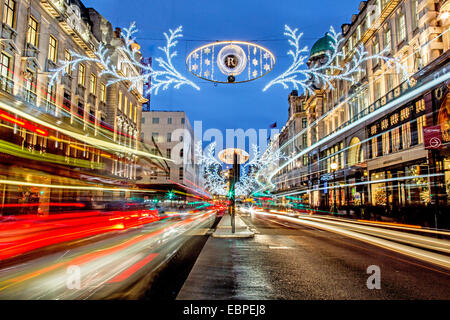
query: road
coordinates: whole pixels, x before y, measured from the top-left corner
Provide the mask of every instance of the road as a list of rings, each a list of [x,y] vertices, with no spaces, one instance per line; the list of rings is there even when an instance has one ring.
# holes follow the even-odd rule
[[[19,259],[17,264],[10,263],[0,269],[0,299],[30,300],[103,299],[119,298],[132,299],[140,298],[149,291],[149,283],[156,273],[161,271],[161,267],[168,262],[186,242],[198,235],[204,235],[214,223],[215,217],[215,210],[193,213],[175,214],[164,219],[137,226],[127,230],[117,232],[107,237],[92,238],[81,245],[68,244],[65,250],[47,253],[43,252],[41,256],[35,255],[25,261]]]
[[[255,214],[241,217],[256,233],[253,239],[225,239],[209,238],[198,260],[177,299],[294,299],[298,300],[323,299],[450,299],[450,270],[408,256],[335,233],[288,222],[269,216]],[[367,289],[368,276],[367,268],[372,265],[379,266],[381,273],[381,289]],[[209,274],[206,279],[202,281],[201,274]]]

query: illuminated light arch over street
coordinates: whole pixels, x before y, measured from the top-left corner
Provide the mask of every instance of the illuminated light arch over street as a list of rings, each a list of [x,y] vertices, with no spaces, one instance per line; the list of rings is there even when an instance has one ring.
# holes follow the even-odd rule
[[[230,83],[227,79],[228,76],[239,77],[231,83],[241,83],[252,81],[260,78],[271,72],[275,64],[276,60],[273,53],[260,45],[244,41],[231,41],[222,41],[210,43],[199,47],[189,53],[186,59],[186,68],[195,76],[205,80],[220,83]]]

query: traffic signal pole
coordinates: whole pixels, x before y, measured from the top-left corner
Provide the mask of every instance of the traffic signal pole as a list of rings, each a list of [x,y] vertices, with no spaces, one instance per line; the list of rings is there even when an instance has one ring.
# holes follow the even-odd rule
[[[231,171],[230,180],[230,190],[229,194],[230,200],[230,206],[229,210],[231,217],[231,225],[233,235],[235,232],[235,186],[240,177],[240,169],[238,161],[238,154],[234,152],[233,159],[233,166]]]

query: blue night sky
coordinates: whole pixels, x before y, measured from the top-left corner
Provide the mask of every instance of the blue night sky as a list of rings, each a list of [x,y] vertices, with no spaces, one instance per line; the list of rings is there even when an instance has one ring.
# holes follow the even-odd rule
[[[288,104],[287,99],[291,89],[286,90],[281,86],[275,86],[263,93],[262,89],[267,82],[287,69],[291,62],[291,57],[286,54],[289,49],[288,43],[283,34],[285,24],[304,32],[302,44],[310,48],[315,41],[324,35],[331,25],[339,32],[341,24],[350,22],[351,15],[358,12],[359,0],[316,0],[312,1],[292,0],[271,1],[267,0],[193,0],[189,1],[161,0],[83,0],[86,7],[93,7],[116,27],[128,27],[131,21],[135,21],[139,30],[137,41],[141,46],[143,55],[156,57],[163,53],[157,47],[164,45],[163,33],[182,24],[184,37],[180,39],[177,46],[178,56],[173,60],[176,68],[202,87],[200,91],[184,85],[178,90],[171,88],[152,97],[151,108],[155,110],[185,110],[192,125],[195,120],[203,120],[203,131],[209,128],[216,128],[220,130],[241,128],[268,129],[269,125],[276,121],[280,130],[287,119]],[[242,40],[255,42],[271,50],[275,55],[277,60],[274,70],[263,78],[247,83],[230,85],[220,84],[215,87],[213,83],[197,78],[190,74],[185,65],[185,57],[192,50],[202,45],[217,40]]]

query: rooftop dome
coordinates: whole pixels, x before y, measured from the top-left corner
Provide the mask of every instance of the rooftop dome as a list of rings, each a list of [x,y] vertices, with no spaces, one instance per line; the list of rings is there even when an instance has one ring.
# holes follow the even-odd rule
[[[312,47],[310,53],[310,58],[323,54],[327,51],[331,51],[332,50],[331,43],[334,42],[333,38],[327,33],[326,32],[325,36],[317,40]]]

